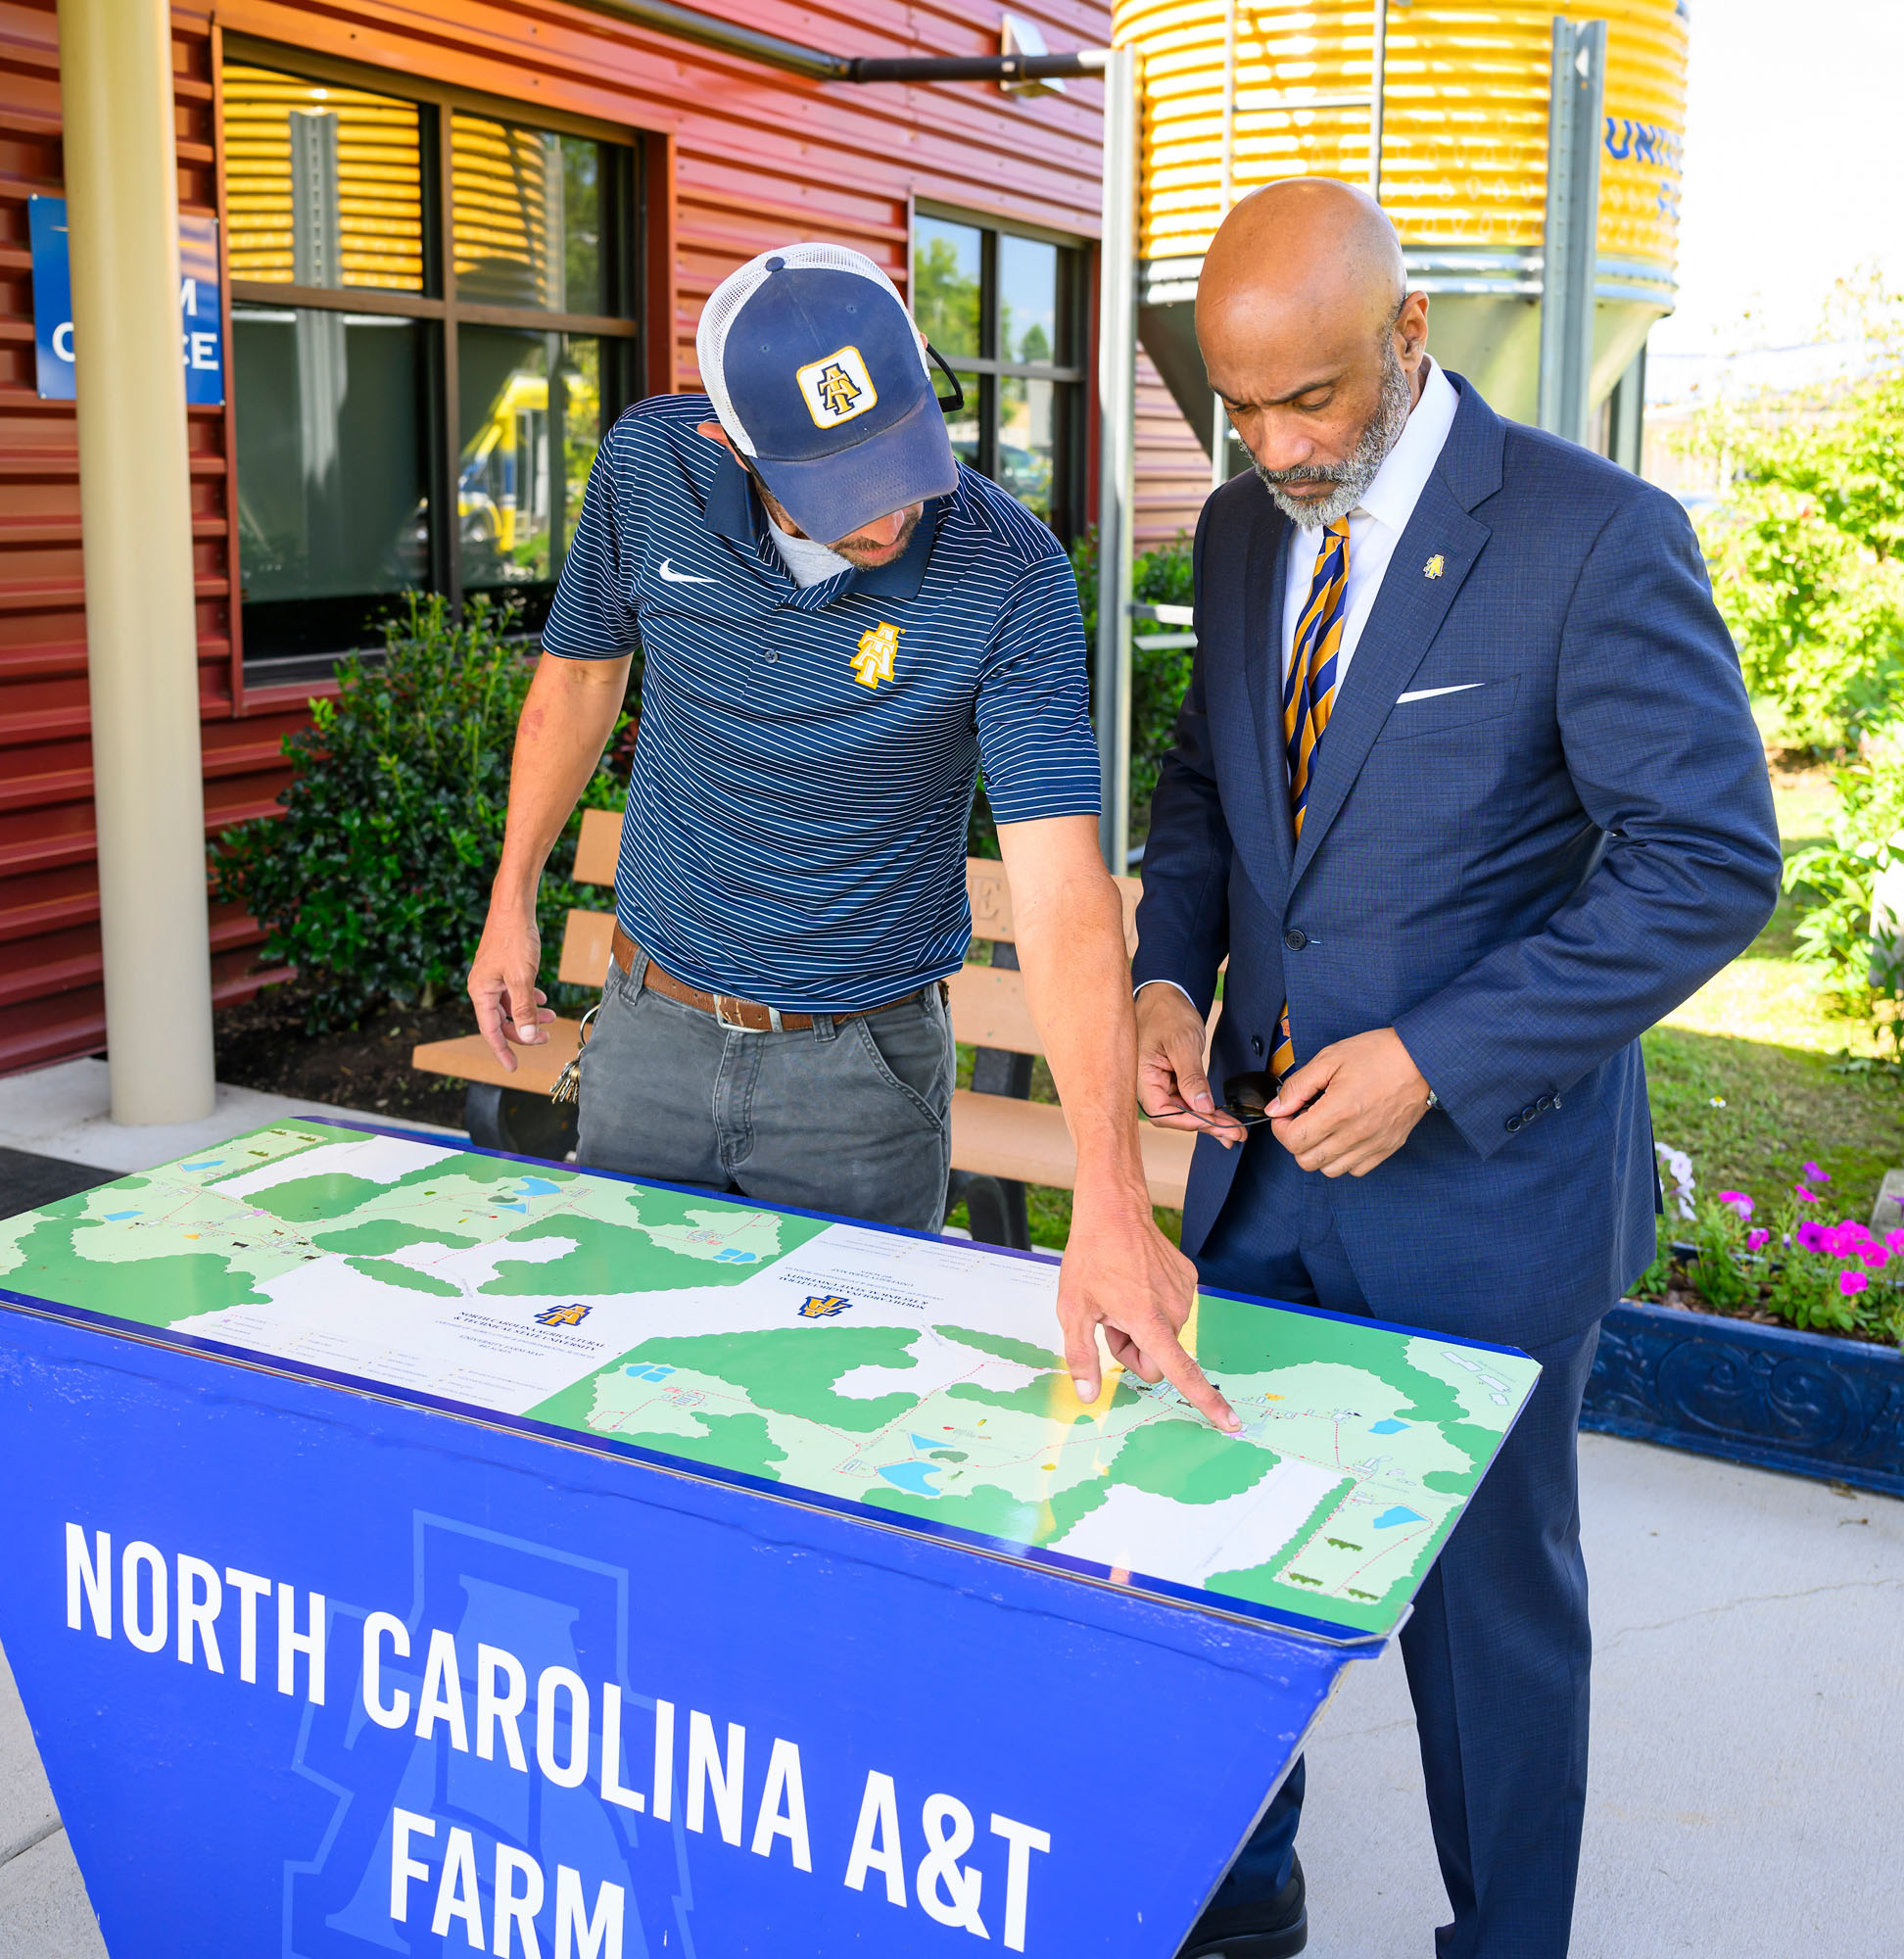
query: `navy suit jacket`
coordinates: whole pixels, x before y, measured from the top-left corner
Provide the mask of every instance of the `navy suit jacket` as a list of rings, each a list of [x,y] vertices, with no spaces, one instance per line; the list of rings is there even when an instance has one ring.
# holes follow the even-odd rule
[[[1135,980],[1172,980],[1208,1014],[1223,958],[1229,959],[1211,1076],[1265,1067],[1285,996],[1299,1063],[1345,1036],[1393,1026],[1440,1100],[1398,1153],[1368,1175],[1329,1186],[1338,1235],[1376,1314],[1473,1337],[1540,1347],[1585,1328],[1633,1281],[1654,1253],[1654,1153],[1639,1036],[1751,942],[1775,905],[1782,860],[1762,746],[1690,524],[1675,501],[1591,452],[1497,416],[1472,386],[1452,374],[1461,401],[1443,453],[1389,565],[1314,759],[1302,843],[1293,842],[1280,731],[1284,581],[1310,576],[1314,533],[1296,533],[1253,472],[1232,480],[1207,502],[1195,538],[1197,661],[1155,799],[1144,863]],[[1203,1137],[1192,1161],[1182,1243],[1194,1258],[1222,1209],[1239,1156]],[[1462,689],[1398,705],[1404,692]],[[1262,1130],[1246,1147],[1281,1147]]]

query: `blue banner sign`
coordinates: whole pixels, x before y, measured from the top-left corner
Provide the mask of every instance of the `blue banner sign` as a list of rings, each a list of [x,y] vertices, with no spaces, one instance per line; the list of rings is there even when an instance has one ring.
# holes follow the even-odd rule
[[[110,1951],[151,1959],[494,1954],[497,1959],[836,1959],[845,1954],[1170,1959],[1284,1776],[1348,1662],[1380,1652],[1533,1384],[1525,1355],[1209,1292],[1185,1335],[1238,1409],[1242,1432],[1216,1435],[1170,1390],[1117,1373],[1086,1406],[1055,1347],[1055,1263],[337,1123],[290,1119],[0,1224],[0,1635]]]
[[[64,198],[37,195],[28,200],[34,308],[37,394],[43,400],[72,400],[76,393],[67,206]],[[219,289],[217,225],[215,217],[179,214],[181,355],[188,406],[222,406],[224,399],[221,294]]]
[[[1357,1649],[1331,1646],[645,1462],[0,1306],[0,1482],[10,1504],[0,1632],[109,1949],[149,1959],[277,1953],[311,1959],[487,1952],[528,1959],[837,1959],[841,1953],[1170,1959]]]

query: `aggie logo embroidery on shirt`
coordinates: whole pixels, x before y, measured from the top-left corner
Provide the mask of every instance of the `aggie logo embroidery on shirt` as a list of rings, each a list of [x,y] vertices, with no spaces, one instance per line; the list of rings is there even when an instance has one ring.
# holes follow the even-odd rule
[[[858,683],[876,691],[881,681],[892,681],[895,677],[897,639],[903,630],[883,621],[862,634],[858,643],[858,649],[851,661]]]
[[[879,397],[859,349],[848,346],[796,369],[796,378],[812,420],[823,429],[834,428],[873,408]]]

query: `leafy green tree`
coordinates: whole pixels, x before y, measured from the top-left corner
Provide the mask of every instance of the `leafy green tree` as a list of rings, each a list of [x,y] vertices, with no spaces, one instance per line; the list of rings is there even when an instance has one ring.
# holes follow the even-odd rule
[[[1904,302],[1870,279],[1840,288],[1838,316],[1875,355],[1867,372],[1834,390],[1741,406],[1722,404],[1699,418],[1690,446],[1718,459],[1728,483],[1725,504],[1701,526],[1717,597],[1737,641],[1747,684],[1781,710],[1792,740],[1825,751],[1851,746],[1904,695]]]

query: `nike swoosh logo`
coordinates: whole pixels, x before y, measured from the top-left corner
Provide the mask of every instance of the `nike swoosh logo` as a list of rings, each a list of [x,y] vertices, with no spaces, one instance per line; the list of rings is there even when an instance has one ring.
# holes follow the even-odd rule
[[[659,575],[664,582],[675,583],[712,583],[718,581],[708,578],[680,573],[672,569],[668,560],[664,558],[659,565]]]

